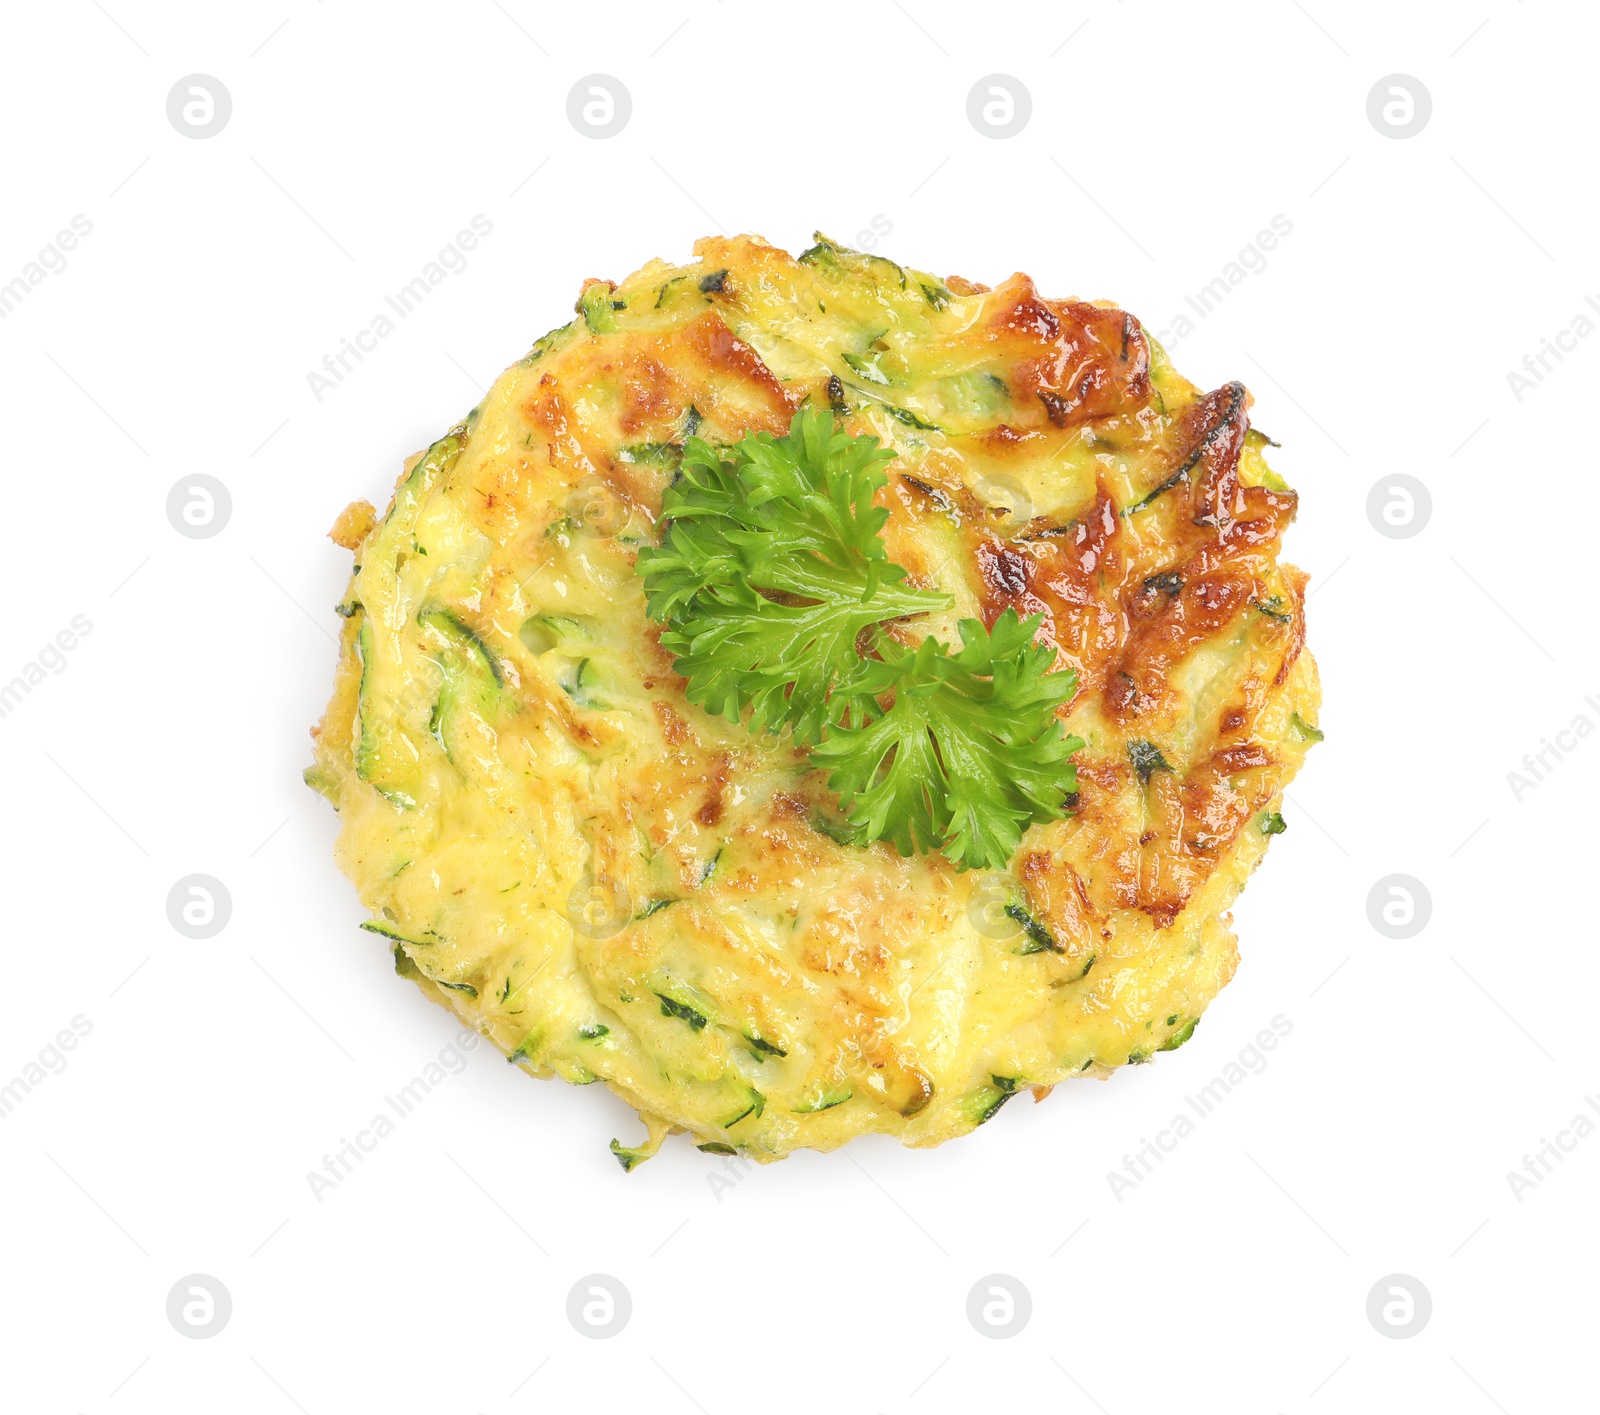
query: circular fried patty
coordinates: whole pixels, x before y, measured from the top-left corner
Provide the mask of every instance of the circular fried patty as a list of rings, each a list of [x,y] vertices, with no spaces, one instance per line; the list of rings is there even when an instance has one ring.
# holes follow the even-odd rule
[[[926,275],[822,240],[798,257],[744,236],[701,241],[687,267],[653,262],[619,285],[588,281],[573,322],[543,337],[461,424],[408,464],[385,518],[356,502],[332,533],[355,553],[336,684],[307,777],[340,811],[339,858],[404,973],[535,1074],[608,1085],[639,1111],[649,1138],[617,1153],[627,1167],[679,1128],[703,1148],[768,1160],[878,1130],[926,1146],[975,1128],[1017,1092],[1142,1061],[1182,1043],[1237,964],[1227,909],[1283,822],[1276,810],[1316,731],[1317,675],[1304,644],[1304,575],[1276,559],[1298,498],[1266,464],[1240,383],[1205,394],[1178,376],[1132,315],[1099,304],[1042,298],[1020,273],[994,288]],[[822,773],[787,736],[757,735],[692,705],[646,609],[636,555],[661,539],[661,505],[690,435],[729,445],[751,430],[782,434],[807,404],[890,446],[884,540],[913,585],[944,591],[953,607],[906,628],[955,641],[958,619],[1042,614],[1040,637],[1079,678],[1063,723],[1082,740],[1072,815],[1028,830],[1007,871],[958,871],[944,856],[855,843]]]

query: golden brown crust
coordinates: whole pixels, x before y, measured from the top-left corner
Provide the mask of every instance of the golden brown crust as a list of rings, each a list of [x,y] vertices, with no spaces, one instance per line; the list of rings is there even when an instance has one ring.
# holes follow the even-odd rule
[[[328,534],[329,539],[346,550],[355,551],[370,532],[375,524],[376,514],[374,507],[363,499],[352,502],[342,510]]]

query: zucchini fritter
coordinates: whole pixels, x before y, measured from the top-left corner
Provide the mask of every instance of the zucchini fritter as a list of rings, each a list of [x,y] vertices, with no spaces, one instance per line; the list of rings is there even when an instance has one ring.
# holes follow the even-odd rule
[[[1240,383],[1204,394],[1180,377],[1132,315],[1096,303],[1044,299],[1020,273],[995,288],[926,275],[822,239],[797,259],[753,237],[702,240],[687,267],[653,262],[619,285],[587,281],[573,322],[543,337],[460,424],[407,466],[384,518],[357,502],[333,534],[355,553],[335,689],[307,777],[341,812],[338,856],[404,973],[535,1074],[606,1083],[638,1110],[649,1132],[642,1147],[612,1146],[628,1167],[680,1128],[703,1148],[768,1160],[879,1130],[927,1146],[978,1126],[1021,1089],[1109,1071],[1181,1044],[1237,964],[1227,909],[1281,825],[1280,796],[1317,732],[1317,670],[1304,648],[1304,575],[1276,558],[1298,498],[1266,464]],[[808,404],[892,448],[883,538],[910,585],[944,592],[953,606],[907,627],[954,641],[959,619],[1042,614],[1039,637],[1079,679],[1063,725],[1082,740],[1071,816],[1029,828],[1007,872],[959,871],[944,855],[857,844],[820,772],[787,736],[757,735],[689,704],[635,572],[639,547],[659,544],[661,503],[690,434],[725,445],[754,430],[781,435]]]

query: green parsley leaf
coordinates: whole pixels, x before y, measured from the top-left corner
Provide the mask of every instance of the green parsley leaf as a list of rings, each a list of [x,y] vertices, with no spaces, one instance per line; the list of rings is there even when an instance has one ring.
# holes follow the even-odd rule
[[[668,528],[662,547],[641,550],[639,568],[646,581],[649,615],[670,622],[661,643],[678,655],[674,668],[688,680],[687,696],[708,711],[738,722],[750,707],[752,729],[792,727],[797,741],[814,743],[849,703],[833,691],[838,680],[858,669],[857,638],[875,624],[948,606],[948,596],[904,586],[905,570],[889,561],[879,533],[889,513],[872,501],[886,479],[880,467],[894,455],[871,438],[837,433],[827,409],[797,412],[785,438],[756,433],[729,450],[693,438],[686,440],[681,477],[662,498]]]
[[[1055,650],[1032,642],[1042,616],[1022,620],[1009,608],[989,631],[975,618],[960,622],[961,651],[929,636],[913,652],[880,635],[878,660],[864,660],[857,675],[837,689],[851,704],[852,722],[837,724],[811,754],[814,764],[832,771],[829,781],[856,827],[869,838],[891,840],[903,855],[939,847],[960,868],[1006,866],[1028,825],[1062,816],[1066,795],[1076,789],[1076,770],[1068,758],[1085,744],[1065,734],[1054,712],[1076,690],[1075,672],[1051,672]],[[876,699],[892,688],[893,706],[882,710]]]
[[[883,625],[949,606],[947,595],[906,586],[906,570],[890,561],[880,533],[889,513],[873,503],[893,454],[872,438],[836,432],[829,409],[797,412],[785,438],[759,433],[725,449],[691,436],[684,445],[681,474],[663,495],[664,540],[638,555],[651,617],[668,624],[660,642],[673,652],[690,701],[754,730],[790,728],[838,794],[856,840],[891,839],[902,854],[939,848],[960,868],[1006,866],[1030,823],[1059,819],[1077,785],[1070,757],[1084,742],[1066,734],[1055,712],[1076,690],[1075,672],[1053,672],[1054,648],[1032,643],[1043,616],[1022,620],[1010,609],[988,630],[977,619],[962,620],[960,650],[928,636],[913,648],[888,635]]]

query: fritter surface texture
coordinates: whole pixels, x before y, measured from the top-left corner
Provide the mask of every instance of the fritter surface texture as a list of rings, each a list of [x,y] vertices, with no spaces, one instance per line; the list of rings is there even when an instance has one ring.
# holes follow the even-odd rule
[[[748,237],[700,241],[687,267],[653,262],[621,284],[586,283],[575,321],[541,339],[464,421],[408,465],[382,521],[358,502],[333,531],[355,554],[336,683],[308,777],[340,810],[339,858],[404,972],[535,1074],[608,1084],[642,1114],[649,1139],[618,1154],[629,1165],[676,1126],[704,1147],[767,1160],[878,1130],[927,1146],[978,1126],[1019,1090],[1113,1069],[1181,1043],[1237,964],[1227,909],[1281,824],[1278,803],[1316,732],[1317,672],[1304,647],[1304,575],[1276,558],[1297,498],[1267,466],[1239,383],[1205,394],[1178,376],[1132,315],[1099,304],[1042,298],[1022,274],[993,289],[916,272],[824,241],[798,257]],[[1080,677],[1065,725],[1082,738],[1075,814],[1029,830],[1007,873],[959,872],[942,856],[851,844],[824,778],[788,740],[757,737],[688,703],[634,572],[638,547],[658,541],[661,501],[689,432],[725,444],[754,429],[781,434],[808,402],[890,445],[888,556],[955,604],[920,627],[953,640],[959,618],[1042,613],[1041,634]]]

